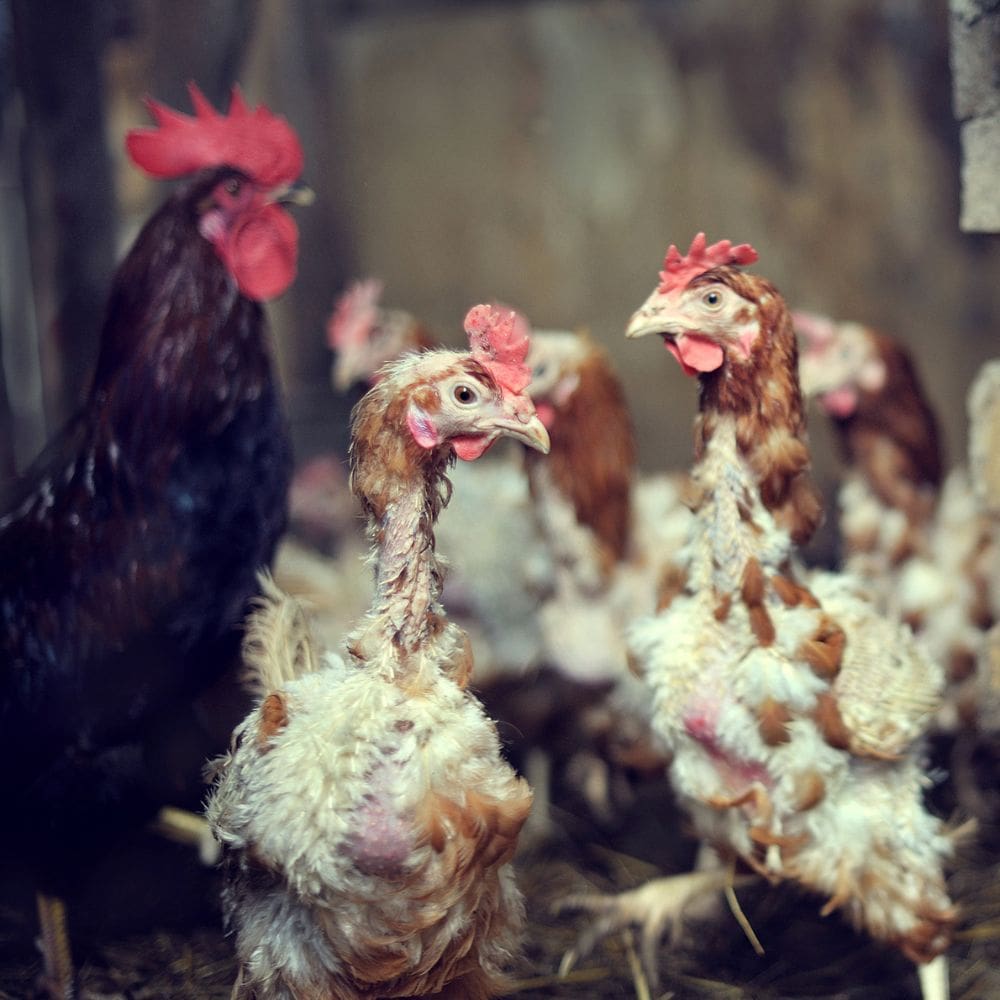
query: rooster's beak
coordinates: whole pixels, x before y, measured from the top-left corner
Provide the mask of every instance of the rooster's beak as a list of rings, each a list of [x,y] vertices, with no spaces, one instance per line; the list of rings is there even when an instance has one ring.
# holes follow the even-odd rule
[[[292,183],[286,184],[272,190],[269,195],[269,200],[276,203],[294,204],[300,206],[307,206],[313,204],[316,199],[315,192],[300,180]]]

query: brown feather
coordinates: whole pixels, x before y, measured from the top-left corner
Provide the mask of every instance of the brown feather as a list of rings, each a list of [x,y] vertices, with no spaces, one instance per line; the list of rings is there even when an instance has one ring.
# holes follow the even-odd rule
[[[786,705],[772,698],[766,698],[757,709],[758,719],[758,728],[762,739],[769,747],[787,743],[791,737],[787,725],[793,716]]]
[[[352,414],[353,435],[350,451],[352,488],[370,521],[381,522],[390,503],[398,497],[399,483],[406,483],[411,490],[438,467],[442,473],[449,463],[449,453],[442,449],[427,450],[420,447],[411,435],[399,433],[399,428],[404,425],[411,396],[392,390],[385,399],[387,382],[377,383],[357,404]],[[432,521],[439,511],[430,509],[428,515]]]
[[[937,420],[924,392],[911,358],[905,348],[889,337],[869,330],[886,372],[886,383],[877,390],[860,389],[857,406],[852,416],[834,420],[841,433],[841,441],[845,457],[861,466],[875,491],[886,504],[907,511],[917,502],[919,486],[939,487],[942,479],[943,462]]]
[[[762,604],[748,608],[750,625],[761,647],[773,646],[776,636],[774,624],[766,608]]]
[[[727,620],[732,607],[732,594],[727,592],[720,597],[713,613],[716,620],[721,623]]]
[[[812,809],[822,801],[826,793],[826,786],[823,777],[815,770],[799,773],[794,780],[794,787],[797,809],[802,812]]]
[[[434,388],[421,382],[401,387],[397,378],[385,377],[368,391],[351,413],[352,439],[349,453],[351,486],[370,522],[380,523],[390,503],[428,482],[434,486],[426,491],[428,499],[427,516],[429,525],[433,524],[451,494],[444,473],[454,461],[454,452],[450,445],[425,449],[408,433],[400,433],[400,428],[406,426],[406,415],[412,401],[429,414],[439,410],[439,398]],[[473,358],[465,357],[455,361],[454,370],[485,386],[488,391],[499,394],[500,389],[492,375]]]
[[[772,577],[771,582],[774,589],[778,596],[786,606],[791,607],[798,606],[801,602],[801,589],[795,582],[780,574],[777,574]]]
[[[508,983],[491,976],[477,965],[466,974],[446,985],[441,991],[415,998],[415,1000],[486,1000],[507,992]]]
[[[764,279],[727,266],[718,267],[693,280],[691,285],[720,281],[757,307],[761,333],[745,362],[730,356],[720,370],[701,376],[701,414],[696,426],[696,452],[699,458],[715,428],[717,414],[735,415],[737,442],[758,479],[762,501],[797,544],[808,540],[821,519],[822,508],[819,496],[808,477],[809,460],[804,409],[797,376],[797,345],[788,308],[776,288]]]
[[[429,795],[415,821],[423,831],[420,841],[433,847],[436,859],[430,862],[448,873],[446,886],[436,885],[433,891],[433,906],[410,908],[408,923],[395,927],[392,940],[373,940],[366,953],[342,956],[351,973],[330,986],[323,999],[364,1000],[396,996],[460,996],[485,1000],[502,992],[506,983],[480,966],[476,942],[487,939],[502,930],[510,915],[487,902],[476,906],[469,926],[449,940],[442,954],[430,949],[424,962],[414,967],[400,942],[431,929],[459,898],[472,894],[486,898],[498,892],[499,868],[512,857],[519,833],[531,808],[531,792],[524,780],[516,779],[514,798],[499,800],[469,790],[463,805],[437,792]],[[422,867],[407,876],[407,884],[418,884],[428,869]],[[462,985],[442,994],[445,984],[457,981]]]
[[[825,616],[816,635],[803,642],[797,651],[797,655],[808,663],[817,676],[826,679],[831,679],[836,676],[840,669],[846,643],[846,636],[842,628]]]
[[[684,592],[687,582],[687,573],[685,569],[672,563],[662,571],[656,590],[656,607],[657,613],[669,607],[677,595]]]
[[[763,571],[760,563],[757,559],[752,557],[747,562],[744,569],[741,591],[741,595],[745,604],[749,609],[763,604],[765,593],[765,580]]]
[[[850,735],[841,715],[835,696],[829,692],[824,692],[818,696],[814,713],[814,717],[821,732],[826,742],[834,748],[844,750],[850,746]]]
[[[560,410],[550,431],[551,449],[545,459],[533,452],[528,453],[529,461],[545,461],[558,488],[572,503],[579,523],[591,529],[599,539],[606,571],[626,557],[631,523],[631,492],[636,456],[634,433],[622,386],[605,351],[594,344],[577,369],[578,386]]]
[[[284,697],[279,693],[273,692],[265,698],[261,706],[261,720],[257,735],[257,739],[263,751],[268,748],[271,738],[277,733],[284,728],[288,721],[287,710]]]

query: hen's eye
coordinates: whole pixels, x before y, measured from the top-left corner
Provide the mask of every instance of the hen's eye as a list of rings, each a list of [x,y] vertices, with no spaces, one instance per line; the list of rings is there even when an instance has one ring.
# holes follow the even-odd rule
[[[453,390],[453,397],[459,403],[465,405],[469,405],[477,401],[477,394],[471,387],[465,384],[458,384]]]
[[[712,309],[716,309],[720,307],[722,303],[722,293],[716,290],[709,290],[702,296],[702,300],[705,306]]]
[[[226,193],[232,196],[238,195],[242,186],[241,181],[237,178],[229,178],[224,184],[224,189]]]
[[[541,362],[534,366],[532,372],[533,378],[540,378],[546,374],[548,367],[547,363]]]

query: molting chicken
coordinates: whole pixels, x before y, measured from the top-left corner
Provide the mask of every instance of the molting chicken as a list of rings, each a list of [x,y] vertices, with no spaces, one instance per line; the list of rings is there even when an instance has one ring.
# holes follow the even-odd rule
[[[496,727],[467,688],[474,660],[464,631],[448,619],[439,601],[444,571],[435,551],[434,524],[452,490],[445,474],[455,458],[476,460],[502,435],[545,452],[549,440],[524,389],[531,375],[522,362],[529,343],[511,313],[478,305],[466,317],[471,352],[437,351],[408,355],[382,369],[379,381],[354,408],[350,455],[352,488],[366,514],[375,567],[375,593],[370,611],[347,636],[341,655],[317,656],[289,597],[273,592],[251,622],[247,662],[258,678],[259,704],[236,730],[231,754],[220,760],[207,814],[223,849],[227,875],[225,906],[242,968],[234,994],[240,1000],[374,1000],[385,996],[484,1000],[502,989],[501,971],[517,944],[524,909],[509,863],[532,802],[529,788],[501,758]]]
[[[438,522],[437,537],[449,555],[450,569],[442,602],[477,642],[476,686],[507,677],[519,676],[539,661],[541,640],[535,614],[538,590],[548,585],[549,565],[544,547],[539,545],[525,479],[513,454],[495,455],[474,465],[460,464],[452,473],[456,496]],[[337,299],[327,324],[327,340],[335,355],[332,377],[335,387],[344,390],[357,381],[373,386],[383,365],[408,353],[428,349],[434,342],[426,327],[408,311],[380,306],[382,282],[371,278],[353,282]],[[486,533],[477,530],[484,505],[491,507],[494,531]],[[509,558],[512,551],[520,554],[516,561]],[[477,544],[467,544],[474,533]]]
[[[906,627],[877,613],[850,577],[830,573],[799,580],[793,561],[796,546],[807,539],[820,518],[820,505],[807,474],[809,459],[791,319],[782,297],[770,282],[739,270],[758,258],[752,247],[723,241],[709,247],[700,233],[685,256],[671,246],[657,287],[628,323],[628,338],[659,334],[686,374],[699,379],[700,409],[695,428],[694,519],[684,556],[685,583],[656,616],[637,621],[629,631],[630,655],[649,687],[654,727],[671,753],[670,779],[699,836],[733,866],[737,859],[773,882],[789,880],[826,898],[823,913],[841,910],[854,925],[899,948],[923,969],[921,979],[930,995],[944,996],[943,958],[957,916],[945,889],[943,866],[952,849],[951,837],[923,803],[922,734],[939,701],[944,672],[923,655]],[[655,976],[658,935],[679,917],[692,894],[727,884],[718,872],[703,871],[684,880],[658,880],[623,896],[573,898],[566,906],[599,915],[588,945],[613,929],[638,924],[643,931],[646,965]]]

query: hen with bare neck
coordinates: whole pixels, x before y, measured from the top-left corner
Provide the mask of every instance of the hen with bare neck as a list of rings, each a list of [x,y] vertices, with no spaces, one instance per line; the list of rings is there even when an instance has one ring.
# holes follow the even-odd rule
[[[796,367],[796,345],[787,306],[772,284],[737,269],[756,260],[755,250],[723,241],[710,247],[700,234],[685,256],[671,246],[657,289],[630,320],[628,338],[659,334],[685,372],[700,379],[700,412],[696,422],[695,515],[685,554],[686,583],[667,608],[633,626],[628,637],[632,660],[643,674],[653,702],[653,725],[672,755],[670,778],[700,837],[732,865],[738,859],[773,882],[792,880],[826,898],[823,913],[841,909],[852,923],[897,946],[923,966],[948,946],[955,915],[945,890],[942,865],[951,848],[947,834],[922,803],[921,735],[940,698],[942,671],[919,652],[908,629],[880,615],[857,593],[850,579],[830,574],[798,580],[792,561],[797,544],[809,538],[821,511],[808,475],[809,454]],[[718,872],[702,872],[681,894],[669,879],[613,899],[572,900],[572,905],[602,913],[602,930],[638,922],[646,933],[646,956],[655,955],[656,934],[677,917],[690,891],[727,884]]]
[[[249,625],[246,659],[262,700],[236,731],[232,753],[219,762],[217,783],[207,813],[224,848],[229,877],[225,901],[242,965],[235,996],[247,1000],[355,1000],[429,996],[485,1000],[501,991],[501,970],[516,947],[524,913],[509,862],[530,807],[531,791],[501,758],[495,726],[466,687],[473,663],[465,632],[447,620],[439,599],[444,571],[435,551],[434,523],[450,494],[446,471],[456,456],[471,462],[503,435],[544,451],[549,439],[527,395],[526,338],[509,313],[478,306],[466,318],[472,352],[433,351],[405,358],[385,368],[378,383],[354,409],[351,453],[352,487],[367,517],[376,572],[372,608],[346,639],[343,657],[328,654],[320,665],[292,600],[274,589]]]

